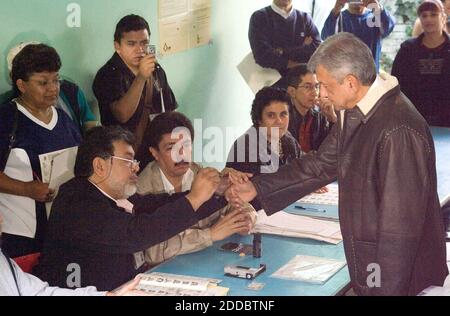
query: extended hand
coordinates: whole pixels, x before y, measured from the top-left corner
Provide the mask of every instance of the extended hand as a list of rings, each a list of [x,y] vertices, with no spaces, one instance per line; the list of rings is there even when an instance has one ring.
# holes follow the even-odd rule
[[[249,202],[253,200],[254,200],[257,195],[257,192],[255,187],[251,181],[241,184],[234,184],[225,192],[225,196],[228,202],[229,202],[236,208],[242,208],[243,206],[242,204],[238,205],[234,205],[236,200],[240,200],[243,202]]]
[[[220,176],[219,172],[215,169],[211,168],[204,168],[197,174],[192,185],[190,193],[186,197],[191,203],[191,204],[196,211],[200,206],[211,198],[217,189],[220,183]]]
[[[249,173],[244,173],[231,168],[225,168],[221,173],[221,180],[219,185],[215,193],[219,195],[224,195],[226,190],[231,186],[229,185],[236,183],[236,184],[248,182],[249,180],[253,175]]]
[[[117,290],[117,291],[108,292],[107,291],[106,296],[149,296],[146,292],[138,290],[136,290],[137,285],[138,285],[140,280],[140,276],[138,274],[135,279]]]
[[[232,235],[237,233],[242,234],[248,234],[252,227],[252,220],[250,216],[247,212],[242,212],[239,210],[235,210],[220,219],[211,227],[211,236],[213,241],[217,241],[222,240]]]

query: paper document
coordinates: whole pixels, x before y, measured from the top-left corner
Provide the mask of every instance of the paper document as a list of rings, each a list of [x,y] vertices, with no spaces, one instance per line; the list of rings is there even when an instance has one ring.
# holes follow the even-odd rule
[[[153,272],[153,273],[140,275],[141,279],[136,289],[146,292],[148,295],[157,296],[226,296],[228,292],[228,288],[218,286],[221,280],[202,278],[180,275]]]
[[[212,41],[211,36],[212,14],[211,9],[212,5],[210,0],[158,0],[159,39],[160,43],[159,51],[163,56],[210,44]]]
[[[276,70],[268,68],[264,68],[257,64],[255,60],[252,52],[249,53],[237,67],[240,73],[246,82],[253,92],[255,94],[264,87],[271,86],[275,83],[281,79],[280,73]]]
[[[334,275],[346,265],[346,261],[309,256],[297,255],[284,266],[274,273],[272,277],[284,279],[300,281],[319,284],[323,284],[329,280]]]
[[[74,169],[78,147],[73,147],[62,150],[42,155],[39,156],[41,168],[42,176],[42,181],[49,184],[49,188],[54,189],[55,191],[55,199],[58,192],[59,187],[66,182],[70,180],[74,177]],[[47,217],[49,217],[52,204],[52,201],[46,204]]]
[[[450,288],[446,287],[431,286],[429,287],[417,295],[419,296],[450,296]]]
[[[305,204],[331,205],[338,206],[339,197],[338,184],[336,183],[332,183],[327,186],[328,190],[328,192],[323,194],[315,193],[310,194],[297,201],[298,203]]]
[[[334,244],[338,244],[342,241],[342,237],[339,223],[323,220],[311,218],[311,217],[289,214],[283,211],[275,213],[275,214],[269,217],[264,211],[259,211],[257,215],[257,221],[253,230],[253,232],[293,237],[312,239]]]
[[[159,18],[161,18],[168,17],[185,13],[189,10],[189,4],[188,0],[166,0],[162,1],[158,1],[158,14]]]

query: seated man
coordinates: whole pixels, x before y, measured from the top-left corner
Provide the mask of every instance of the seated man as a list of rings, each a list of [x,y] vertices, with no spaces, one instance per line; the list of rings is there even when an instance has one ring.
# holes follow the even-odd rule
[[[295,10],[292,4],[292,0],[274,0],[271,6],[266,7],[257,11],[252,15],[249,28],[249,40],[256,63],[265,68],[272,68],[278,70],[283,77],[286,74],[287,70],[296,66],[300,63],[304,63],[308,62],[310,58],[321,42],[320,35],[310,16],[306,13]]]
[[[376,65],[378,71],[380,67],[379,63],[381,55],[381,40],[389,35],[393,30],[395,26],[395,20],[385,8],[376,0],[363,0],[359,3],[353,3],[349,4],[348,9],[341,12],[348,0],[336,0],[336,4],[327,19],[322,30],[322,39],[324,40],[338,32],[348,32],[353,34],[363,41],[369,47],[372,52]],[[379,25],[375,24],[379,21]],[[374,6],[377,9],[373,10]]]
[[[55,107],[61,109],[72,119],[79,129],[81,135],[89,129],[98,125],[98,122],[93,113],[90,106],[87,101],[84,93],[80,87],[74,83],[67,80],[62,80],[60,83],[60,89],[58,99]],[[7,56],[7,65],[11,77],[12,64],[15,57],[21,52],[23,48],[31,44],[40,44],[34,41],[30,42],[21,43],[11,48]],[[12,100],[18,96],[12,90],[5,93],[0,96],[0,104],[3,104]]]
[[[190,120],[179,112],[163,113],[153,120],[146,132],[144,138],[145,145],[156,160],[147,166],[139,176],[137,187],[139,195],[167,193],[172,194],[190,190],[193,182],[198,173],[202,168],[192,161],[192,139],[195,134]],[[248,205],[248,213],[232,210],[231,207],[226,207],[203,220],[199,221],[196,225],[161,243],[150,248],[146,252],[146,262],[153,265],[160,263],[177,255],[198,251],[210,246],[216,241],[222,240],[236,233],[247,234],[252,227],[252,218],[256,219],[256,212]]]
[[[98,100],[103,126],[120,125],[130,130],[136,136],[136,152],[142,142],[142,136],[149,122],[149,115],[175,110],[178,106],[175,97],[168,83],[166,75],[162,67],[158,64],[154,55],[147,50],[150,40],[150,29],[148,24],[142,17],[135,15],[128,15],[121,19],[117,25],[114,37],[115,52],[111,59],[98,71],[93,84],[93,92]]]
[[[330,131],[332,123],[336,122],[337,117],[333,107],[328,101],[325,107],[325,102],[321,102],[322,110],[315,103],[319,102],[318,95],[318,83],[314,74],[308,70],[306,64],[304,64],[289,71],[287,78],[288,80],[288,93],[291,98],[291,106],[289,126],[289,130],[293,137],[298,141],[303,152],[307,153],[313,150],[317,150]]]
[[[11,259],[2,252],[1,247],[1,237],[0,240],[0,296],[105,296],[114,296],[135,295],[144,294],[143,292],[134,290],[139,281],[139,278],[123,287],[116,292],[98,292],[95,287],[90,287],[72,290],[54,287],[50,287],[49,284],[42,281],[33,275],[23,272],[19,266]],[[2,229],[1,225],[2,221],[2,217],[0,215],[0,238],[2,233]]]
[[[135,196],[139,162],[135,161],[133,148],[134,142],[133,135],[120,127],[96,127],[87,133],[86,137],[79,149],[75,166],[75,178],[60,187],[59,193],[54,202],[49,220],[47,236],[37,272],[40,277],[52,285],[64,287],[96,286],[99,290],[111,290],[133,278],[137,274],[145,271],[144,250],[169,238],[188,228],[226,205],[225,199],[211,198],[220,184],[219,172],[210,168],[201,170],[192,185],[192,190],[187,194],[169,196]]]

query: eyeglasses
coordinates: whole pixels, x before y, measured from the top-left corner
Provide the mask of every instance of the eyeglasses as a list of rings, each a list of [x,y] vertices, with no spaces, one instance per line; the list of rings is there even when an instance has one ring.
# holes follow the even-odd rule
[[[302,85],[298,86],[298,88],[302,88],[309,91],[318,91],[319,89],[319,84],[314,85],[308,84],[304,84],[306,85]]]
[[[36,82],[38,86],[42,88],[47,89],[52,85],[58,87],[60,87],[62,80],[58,78],[59,79],[51,80],[43,80],[29,79],[28,81]]]
[[[115,156],[111,156],[111,159],[116,159],[128,162],[128,167],[133,170],[135,170],[140,167],[140,162],[136,160],[125,159],[125,158]]]

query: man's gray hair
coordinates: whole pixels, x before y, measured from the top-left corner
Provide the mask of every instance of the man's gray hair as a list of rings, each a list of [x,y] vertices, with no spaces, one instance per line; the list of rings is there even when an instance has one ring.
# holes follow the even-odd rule
[[[375,82],[377,74],[376,67],[373,56],[367,45],[354,35],[350,33],[342,32],[330,37],[320,45],[309,61],[308,66],[309,70],[315,73],[319,64],[326,69],[337,81],[341,83],[347,75],[354,75],[363,85],[367,86],[371,85]]]

